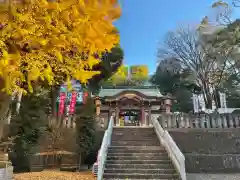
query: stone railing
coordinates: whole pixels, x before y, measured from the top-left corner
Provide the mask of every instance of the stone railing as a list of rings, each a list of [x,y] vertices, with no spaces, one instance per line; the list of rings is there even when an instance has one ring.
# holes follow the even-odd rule
[[[13,167],[10,161],[8,161],[8,156],[6,153],[3,157],[3,158],[0,159],[0,179],[3,180],[1,179],[6,180],[12,180],[13,178]]]
[[[186,180],[185,160],[185,158],[183,154],[178,147],[168,132],[162,128],[157,119],[152,118],[152,123],[156,132],[157,135],[161,143],[166,149],[168,153],[168,154],[172,161],[176,169],[180,175],[181,179],[182,180]]]
[[[9,165],[5,165],[7,166],[4,168],[0,168],[0,179],[8,180],[12,180],[13,178],[13,166]],[[0,163],[2,163],[1,161]]]
[[[158,117],[159,122],[163,128],[240,128],[240,114],[211,114],[191,115],[185,114],[181,115],[169,114],[163,114]]]
[[[112,130],[113,132],[114,118],[112,117],[111,116],[107,130],[105,131],[103,139],[100,150],[99,149],[98,160],[97,164],[98,166],[97,180],[102,180],[103,176],[103,175],[105,164],[106,159],[107,155],[108,148],[111,142]]]

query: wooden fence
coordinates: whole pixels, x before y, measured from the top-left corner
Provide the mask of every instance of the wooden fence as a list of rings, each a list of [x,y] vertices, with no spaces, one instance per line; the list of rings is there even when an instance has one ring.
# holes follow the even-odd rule
[[[159,122],[163,128],[240,128],[240,114],[202,114],[198,115],[180,114],[177,115],[173,114],[163,114],[158,117]]]
[[[79,165],[78,164],[78,156],[75,154],[67,154],[55,155],[53,154],[49,155],[37,154],[30,157],[30,171],[32,172],[41,171],[45,169],[58,168],[60,168],[60,170],[65,170],[76,171]]]

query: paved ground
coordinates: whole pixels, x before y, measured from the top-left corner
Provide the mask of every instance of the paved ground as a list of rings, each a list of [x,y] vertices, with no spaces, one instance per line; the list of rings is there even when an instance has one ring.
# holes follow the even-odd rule
[[[187,174],[187,180],[240,180],[240,174]]]

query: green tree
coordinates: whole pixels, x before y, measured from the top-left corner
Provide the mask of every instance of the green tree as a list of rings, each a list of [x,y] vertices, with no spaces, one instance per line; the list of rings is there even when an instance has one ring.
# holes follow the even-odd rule
[[[176,98],[176,102],[173,105],[173,111],[187,112],[191,111],[193,107],[191,98],[192,94],[192,91],[195,89],[194,84],[192,84],[187,81],[186,81],[188,76],[186,71],[182,71],[182,69],[180,63],[175,59],[171,58],[169,59],[165,59],[160,62],[154,75],[152,76],[150,81],[154,84],[158,86],[161,92],[165,95],[170,94]]]
[[[212,31],[211,36],[208,36],[207,42],[210,46],[213,51],[217,52],[218,56],[215,56],[219,59],[226,59],[225,71],[230,75],[234,74],[234,73],[238,74],[240,69],[239,52],[240,29],[240,20],[238,19],[234,20],[233,16],[233,9],[240,6],[239,0],[232,0],[231,3],[221,0],[214,2],[212,6],[211,12],[217,11],[211,20],[210,16],[206,16],[201,22],[200,27],[199,26],[200,31],[205,31],[204,29],[212,28],[215,31]]]
[[[22,101],[22,105],[20,109],[19,114],[13,114],[12,120],[10,126],[10,132],[9,137],[15,137],[14,144],[10,158],[14,167],[14,171],[18,172],[27,171],[29,170],[29,156],[37,151],[39,137],[44,134],[47,126],[47,117],[49,101],[47,97],[48,92],[41,90],[35,91],[34,94],[29,94],[23,97]]]
[[[109,79],[118,69],[122,64],[123,56],[124,58],[124,53],[122,49],[119,45],[116,45],[115,47],[111,49],[111,52],[105,52],[103,56],[102,57],[101,62],[93,67],[94,71],[98,71],[101,73],[100,74],[93,76],[89,81],[86,87],[87,89],[95,94],[97,94],[99,91],[101,87],[107,79]],[[56,111],[57,107],[56,106],[56,100],[59,93],[60,86],[58,85],[51,87],[51,92],[50,94],[52,107],[51,105],[52,118],[54,120],[56,117],[57,112]],[[60,78],[63,76],[59,75]]]
[[[78,146],[79,162],[80,165],[85,159],[82,159],[83,155],[85,158],[91,153],[92,153],[95,141],[96,127],[96,121],[94,117],[95,113],[95,106],[94,101],[93,99],[89,97],[85,105],[83,105],[78,109],[76,113],[77,115],[76,121],[77,135],[76,142]]]
[[[227,97],[227,104],[229,108],[239,108],[240,106],[240,80],[239,76],[234,74],[235,75],[231,75],[223,84],[222,92],[223,90],[226,93]]]
[[[240,69],[240,60],[239,62],[240,55],[239,51],[240,31],[240,19],[236,19],[233,23],[227,25],[226,27],[215,32],[212,37],[208,42],[215,50],[216,51],[223,56],[225,56],[228,58],[227,61],[228,66],[225,69],[230,75],[233,74],[239,75]]]
[[[240,70],[239,51],[240,29],[240,20],[238,19],[234,20],[232,11],[238,9],[234,9],[240,7],[240,1],[236,0],[226,1],[219,0],[214,2],[211,9],[211,13],[215,11],[215,16],[211,17],[212,16],[206,16],[202,21],[199,28],[202,32],[202,30],[210,28],[215,29],[212,33],[210,37],[207,41],[213,51],[218,52],[216,58],[220,60],[225,59],[221,64],[225,64],[225,67],[223,75],[223,80],[219,87],[221,90],[226,92],[227,96],[227,102],[229,107],[240,107],[238,102],[239,98],[239,80],[238,78]]]
[[[124,56],[124,53],[122,49],[119,45],[118,45],[111,49],[111,52],[105,52],[100,63],[93,68],[94,70],[99,71],[100,71],[100,74],[96,75],[90,79],[88,85],[88,89],[93,92],[96,93],[100,90],[101,86],[111,77],[114,75],[122,64]]]

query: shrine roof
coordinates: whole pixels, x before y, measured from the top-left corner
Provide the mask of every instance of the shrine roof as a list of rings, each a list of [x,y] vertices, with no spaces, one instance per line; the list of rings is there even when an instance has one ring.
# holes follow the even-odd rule
[[[104,97],[109,97],[114,96],[121,93],[125,91],[135,91],[144,94],[146,96],[154,97],[152,96],[159,97],[163,97],[163,95],[161,94],[159,89],[155,86],[132,86],[134,87],[126,86],[120,86],[116,87],[105,87],[101,89],[99,94],[98,96],[103,98]]]

